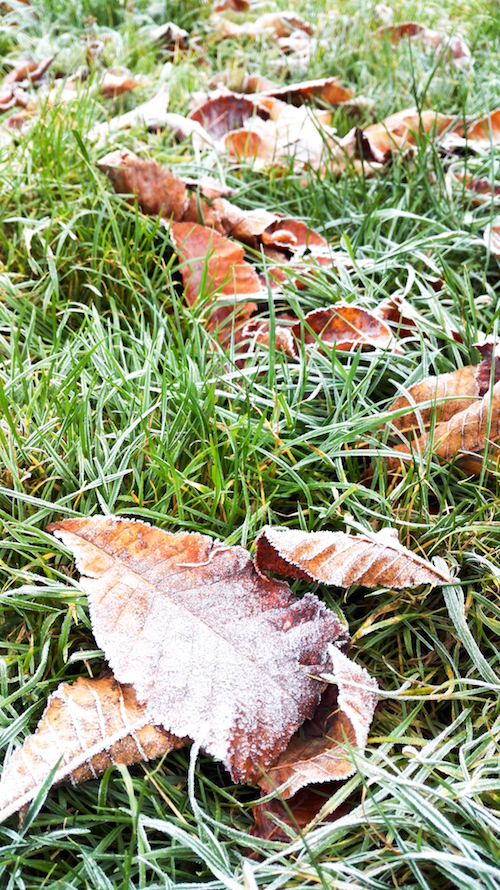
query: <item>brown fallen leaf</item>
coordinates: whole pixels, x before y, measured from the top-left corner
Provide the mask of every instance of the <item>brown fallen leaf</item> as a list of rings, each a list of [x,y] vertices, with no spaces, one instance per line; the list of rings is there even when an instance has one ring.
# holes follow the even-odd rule
[[[436,424],[431,438],[420,436],[411,443],[403,443],[392,450],[398,454],[387,459],[386,464],[388,473],[398,472],[402,462],[412,461],[414,453],[423,453],[427,448],[442,461],[450,461],[459,457],[459,465],[468,473],[475,474],[481,471],[484,453],[498,460],[499,453],[500,425],[500,382],[497,382],[483,397],[464,409],[455,413],[448,421]]]
[[[429,427],[434,419],[439,424],[445,423],[454,415],[463,411],[485,396],[491,385],[492,358],[490,354],[477,365],[469,365],[450,373],[427,377],[420,382],[409,387],[406,394],[401,396],[392,403],[388,410],[392,412],[407,407],[411,410],[394,419],[390,423],[397,429],[403,432],[413,429],[421,429]],[[494,384],[500,380],[500,355],[494,360],[493,379]],[[421,403],[433,402],[433,407],[420,407]]]
[[[431,110],[424,110],[420,114],[416,108],[409,108],[391,115],[382,122],[372,124],[358,132],[359,136],[359,146],[362,153],[367,159],[382,163],[387,160],[391,153],[410,148],[415,146],[418,135],[423,134],[435,139],[445,132],[461,125],[455,116],[441,114]]]
[[[227,10],[230,10],[238,12],[244,12],[250,10],[250,4],[249,0],[219,0],[214,7],[214,12],[219,12]]]
[[[275,328],[275,348],[283,351],[291,358],[297,361],[300,357],[299,345],[302,338],[306,349],[322,343],[339,351],[349,351],[358,347],[370,347],[400,351],[387,325],[375,313],[347,304],[336,304],[335,306],[314,310],[306,314],[303,324],[299,319],[286,318],[286,326],[281,323],[283,319],[277,318]],[[267,320],[256,319],[249,322],[243,330],[243,335],[265,346],[270,346],[270,326]],[[303,275],[314,270],[314,263],[319,261],[320,265],[332,265],[332,258],[313,257],[307,266],[304,261],[289,264],[290,272]],[[268,272],[279,281],[286,280],[286,274],[276,268]],[[304,280],[296,279],[295,286],[299,289],[305,286]]]
[[[35,797],[53,769],[60,761],[51,784],[69,780],[75,785],[99,776],[112,764],[130,764],[158,757],[176,748],[184,746],[189,740],[176,738],[160,727],[150,725],[146,713],[146,706],[139,703],[131,685],[120,685],[113,677],[91,680],[80,677],[73,685],[61,684],[51,696],[35,733],[26,740],[21,748],[16,749],[3,770],[0,783],[0,822],[29,803]]]
[[[305,346],[311,346],[317,344],[318,340],[328,346],[334,346],[336,350],[348,351],[357,346],[368,346],[383,349],[396,349],[392,334],[386,324],[372,312],[349,304],[338,303],[333,306],[322,309],[316,309],[306,314],[303,327],[299,321],[291,328],[298,341],[303,335]]]
[[[2,90],[0,93],[0,112],[2,113],[16,107],[26,108],[29,104],[29,97],[22,88],[14,86],[6,90]]]
[[[368,587],[386,586],[398,589],[420,584],[435,584],[449,581],[449,575],[441,572],[425,560],[403,547],[393,529],[384,529],[369,536],[361,535],[350,535],[340,532],[305,533],[301,531],[266,526],[256,540],[255,566],[260,575],[269,572],[282,576],[319,581],[344,588],[356,583]]]
[[[245,122],[251,119],[256,115],[263,120],[268,120],[270,116],[268,109],[244,96],[228,92],[207,99],[195,108],[189,115],[189,119],[197,122],[217,140],[229,132],[241,128]]]
[[[160,214],[166,218],[182,219],[188,207],[188,192],[184,183],[174,174],[154,161],[144,161],[125,148],[111,153],[100,159],[97,163],[98,168],[107,175],[118,193],[135,195],[141,209],[145,213],[156,217]]]
[[[54,60],[54,56],[48,56],[39,63],[32,60],[21,61],[13,70],[6,75],[3,81],[3,86],[8,86],[15,83],[22,84],[27,87],[31,83],[35,83],[41,79]]]
[[[313,32],[312,25],[293,11],[283,11],[263,14],[253,22],[247,22],[240,25],[230,21],[220,16],[213,16],[212,21],[215,39],[219,40],[245,37],[254,38],[266,35],[274,39],[286,38],[296,31],[301,31],[310,36]]]
[[[256,572],[249,554],[240,547],[230,547],[201,534],[187,533],[171,534],[138,521],[96,516],[57,522],[47,527],[74,553],[88,599],[94,635],[119,682],[133,685],[139,702],[146,704],[147,720],[180,737],[188,736],[227,766],[236,781],[252,781],[270,766],[305,719],[311,716],[326,685],[317,675],[331,669],[328,643],[347,639],[345,626],[311,593],[296,601],[286,583],[271,580]]]
[[[378,699],[378,685],[365,669],[349,659],[333,645],[329,650],[333,668],[328,682],[336,684],[336,688],[330,687],[326,690],[312,718],[306,721],[292,738],[285,750],[257,782],[265,794],[277,789],[284,800],[292,797],[305,785],[349,778],[357,769],[348,755],[347,746],[363,752],[366,747],[369,729]]]
[[[471,52],[463,37],[456,35],[451,35],[441,31],[437,31],[415,22],[406,22],[398,25],[391,25],[377,29],[380,36],[388,36],[393,44],[398,42],[405,37],[416,38],[427,47],[436,50],[438,54],[449,53],[453,62],[461,67],[471,62]]]
[[[252,805],[252,813],[254,820],[254,824],[250,830],[251,835],[268,840],[284,843],[288,842],[298,834],[303,832],[318,815],[321,809],[332,795],[339,789],[342,783],[333,781],[316,785],[312,784],[303,788],[291,798],[283,802],[279,797],[275,797],[265,803],[257,803]],[[344,804],[333,812],[329,812],[321,822],[330,822],[334,821],[347,813],[349,809],[349,804]]]
[[[331,105],[336,105],[351,101],[354,96],[353,90],[342,86],[338,76],[316,80],[294,83],[280,87],[264,88],[259,91],[261,95],[279,99],[283,99],[295,105],[300,105],[307,99],[315,99]]]
[[[206,226],[186,222],[171,224],[170,233],[182,263],[181,270],[188,302],[192,305],[198,299],[203,281],[203,291],[206,296],[218,293],[233,296],[250,295],[256,298],[262,295],[261,283],[253,267],[244,261],[244,249],[237,243],[221,236]]]
[[[470,118],[461,121],[439,140],[442,147],[451,151],[458,148],[469,148],[481,151],[490,151],[491,147],[500,144],[500,108],[492,111],[483,117],[475,120]]]
[[[104,72],[99,82],[99,92],[105,98],[114,98],[125,93],[133,90],[142,85],[146,79],[139,75],[134,78],[128,69],[119,67],[113,67]]]

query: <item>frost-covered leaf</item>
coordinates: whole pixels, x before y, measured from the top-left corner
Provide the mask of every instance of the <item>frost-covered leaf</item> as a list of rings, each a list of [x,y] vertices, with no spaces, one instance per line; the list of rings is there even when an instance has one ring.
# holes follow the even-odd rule
[[[469,365],[450,373],[429,377],[409,387],[407,391],[392,403],[388,410],[393,411],[408,407],[409,411],[392,420],[392,425],[401,431],[429,427],[433,419],[440,424],[445,423],[456,414],[463,411],[481,399],[491,387],[492,358],[487,347],[482,347],[487,356],[477,365]],[[500,356],[494,359],[493,378],[495,384],[500,378]],[[425,402],[434,403],[428,407],[418,407]]]
[[[155,758],[184,745],[189,739],[179,739],[159,727],[151,725],[146,714],[146,707],[138,702],[133,688],[129,685],[120,685],[113,677],[91,680],[80,678],[73,685],[61,684],[51,696],[35,733],[24,742],[23,746],[15,750],[3,770],[0,782],[0,821],[28,804],[37,794],[60,760],[52,784],[68,780],[75,785],[100,775],[112,764],[130,764]]]
[[[399,543],[396,533],[391,529],[385,529],[368,536],[326,531],[310,533],[284,528],[266,526],[257,539],[255,561],[257,571],[264,573],[271,572],[281,576],[314,580],[341,587],[359,584],[368,587],[386,586],[399,589],[420,584],[436,584],[449,581],[449,577]]]
[[[277,788],[284,799],[293,797],[299,789],[310,784],[344,779],[355,773],[355,765],[349,755],[347,746],[362,752],[365,748],[378,697],[377,683],[364,668],[356,664],[332,645],[330,652],[333,667],[328,680],[335,685],[326,690],[314,714],[291,739],[286,749],[259,780],[258,784],[266,794]]]
[[[191,738],[227,765],[235,779],[246,780],[258,777],[277,758],[303,720],[312,715],[325,684],[316,677],[331,666],[327,646],[333,640],[346,638],[345,626],[311,593],[296,601],[288,585],[257,574],[249,554],[241,548],[225,546],[207,536],[193,533],[170,534],[141,522],[96,516],[87,518],[64,520],[49,527],[74,554],[88,598],[95,641],[103,650],[118,681],[133,685],[139,702],[146,704],[147,719],[177,736]]]

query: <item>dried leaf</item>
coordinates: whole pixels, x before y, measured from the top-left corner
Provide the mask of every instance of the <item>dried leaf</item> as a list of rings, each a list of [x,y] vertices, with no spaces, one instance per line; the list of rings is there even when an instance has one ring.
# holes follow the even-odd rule
[[[436,50],[438,54],[450,53],[452,61],[459,66],[468,65],[471,61],[471,52],[465,40],[458,35],[452,35],[429,28],[424,25],[414,22],[407,22],[397,25],[380,28],[378,32],[381,36],[388,35],[392,43],[398,43],[403,37],[417,38],[426,46]]]
[[[81,583],[88,596],[94,634],[119,682],[133,684],[139,702],[146,703],[147,719],[180,737],[188,736],[228,766],[235,780],[252,780],[271,765],[304,719],[312,715],[325,684],[314,677],[329,667],[328,643],[347,635],[341,622],[311,593],[296,601],[287,585],[258,575],[248,553],[240,547],[227,547],[206,536],[193,533],[170,534],[137,521],[95,516],[61,521],[48,527],[74,554],[82,576]]]
[[[392,425],[401,431],[426,428],[430,426],[433,419],[440,424],[447,422],[454,415],[463,411],[475,403],[487,393],[490,388],[491,374],[491,356],[475,366],[469,365],[450,373],[428,377],[420,382],[409,387],[406,394],[401,396],[393,402],[388,410],[395,411],[407,406],[412,410],[392,420]],[[500,357],[496,357],[495,362],[493,383],[500,381]],[[433,407],[420,407],[420,403],[433,402]],[[419,407],[414,410],[414,405]]]
[[[317,817],[321,809],[332,795],[340,788],[342,782],[327,782],[317,785],[313,784],[303,788],[295,795],[284,803],[278,796],[265,803],[257,803],[252,806],[252,814],[254,818],[254,825],[249,832],[254,836],[278,842],[289,842],[296,834],[305,830],[313,819]],[[331,822],[348,813],[349,804],[344,804],[333,812],[329,812],[321,822]]]
[[[34,83],[40,80],[45,72],[54,60],[54,56],[50,56],[45,58],[42,62],[38,63],[32,60],[21,61],[13,70],[6,75],[3,81],[3,85],[6,86],[16,83],[23,83],[23,86],[29,86],[30,83]]]
[[[457,123],[453,129],[442,137],[440,144],[445,148],[449,150],[468,147],[480,151],[490,151],[492,146],[500,144],[500,109],[496,109],[480,119],[473,121],[469,118]]]
[[[216,4],[214,8],[214,12],[219,12],[227,10],[230,10],[238,12],[247,12],[250,8],[250,4],[249,0],[220,0]]]
[[[421,453],[428,447],[441,461],[449,461],[457,457],[467,460],[461,464],[467,467],[467,472],[475,473],[480,471],[482,464],[482,455],[486,450],[489,456],[498,457],[500,433],[500,382],[497,382],[483,397],[464,409],[455,413],[448,421],[436,424],[430,443],[425,437],[418,437],[410,448],[410,444],[403,443],[394,449],[401,457],[391,457],[387,462],[388,472],[396,472],[400,465],[400,460],[407,461],[412,459],[412,450]]]
[[[154,161],[144,161],[126,149],[111,152],[97,162],[97,167],[109,177],[117,193],[124,194],[134,194],[142,211],[156,217],[160,214],[167,219],[171,217],[175,220],[181,220],[188,207],[188,193],[185,184],[174,174]]]
[[[181,269],[187,301],[193,305],[199,297],[202,281],[206,281],[203,287],[203,295],[225,294],[232,297],[250,296],[257,298],[261,296],[262,290],[258,276],[253,267],[244,261],[244,249],[233,241],[223,237],[207,227],[185,222],[187,223],[172,223],[170,230],[171,235],[182,263]]]
[[[103,75],[100,80],[99,92],[105,98],[113,98],[135,89],[141,85],[146,80],[139,75],[133,78],[130,72],[125,68],[109,68]]]
[[[189,120],[196,121],[217,140],[229,132],[241,128],[245,122],[251,119],[256,115],[263,120],[268,120],[270,115],[268,109],[243,95],[231,93],[224,93],[212,98],[208,98],[192,111],[189,116]]]
[[[0,783],[0,822],[26,805],[35,797],[57,763],[61,760],[53,779],[53,785],[68,779],[75,785],[100,775],[112,764],[131,764],[160,756],[187,743],[188,739],[176,738],[161,728],[150,725],[145,706],[138,703],[135,692],[130,685],[121,685],[112,677],[94,680],[80,678],[73,685],[63,684],[51,695],[36,731],[15,751],[3,770]]]
[[[276,351],[282,351],[290,358],[294,360],[298,360],[300,355],[295,338],[290,327],[286,327],[278,323],[274,327],[274,346]],[[270,323],[265,320],[252,320],[243,327],[242,336],[262,345],[269,347],[271,342]]]
[[[370,311],[348,304],[339,303],[324,309],[317,309],[310,312],[304,318],[303,336],[305,345],[310,346],[320,342],[342,351],[348,351],[358,346],[368,346],[384,349],[394,349],[394,342],[391,332],[385,323]],[[298,321],[292,329],[295,335],[299,341],[302,335],[302,324]]]
[[[286,749],[257,782],[265,794],[277,788],[283,799],[291,797],[305,785],[349,778],[355,771],[355,766],[348,755],[347,746],[364,751],[378,698],[378,685],[365,669],[354,663],[333,645],[330,651],[333,667],[329,681],[337,684],[337,689],[330,687],[324,694],[314,714],[291,739]]]
[[[390,116],[381,122],[370,125],[359,133],[361,146],[368,159],[383,163],[392,152],[415,146],[417,134],[425,134],[431,138],[436,138],[448,130],[460,126],[456,117],[428,110],[420,112],[415,108],[409,108]]]
[[[230,38],[240,38],[244,37],[255,38],[265,34],[275,39],[286,38],[296,31],[301,31],[309,35],[313,33],[313,27],[299,15],[292,11],[284,12],[268,13],[262,15],[253,22],[247,22],[239,25],[219,16],[212,16],[212,23],[215,29],[215,37],[219,40]]]
[[[298,83],[294,83],[280,87],[265,88],[260,90],[261,95],[285,100],[295,105],[299,105],[307,99],[315,99],[333,105],[349,102],[354,98],[353,90],[344,88],[338,77],[332,77]]]
[[[385,529],[368,536],[362,535],[350,535],[340,532],[305,533],[297,530],[265,527],[257,539],[256,546],[255,565],[258,573],[271,572],[282,576],[314,580],[341,587],[359,584],[368,587],[386,586],[398,589],[420,584],[435,584],[449,581],[449,576],[441,572],[425,560],[403,547],[392,529]]]

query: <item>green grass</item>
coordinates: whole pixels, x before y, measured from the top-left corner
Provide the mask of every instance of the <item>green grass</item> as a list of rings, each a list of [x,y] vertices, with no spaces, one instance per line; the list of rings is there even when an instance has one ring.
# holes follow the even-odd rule
[[[329,606],[343,609],[354,637],[352,653],[377,678],[382,692],[366,755],[355,755],[358,771],[325,805],[323,814],[345,803],[336,822],[321,822],[285,846],[249,836],[255,788],[233,785],[223,767],[202,754],[191,765],[187,749],[142,766],[109,770],[100,781],[52,789],[19,830],[16,816],[0,826],[0,887],[10,888],[243,888],[242,862],[249,861],[258,887],[477,890],[500,888],[500,647],[500,512],[498,468],[475,479],[425,453],[395,485],[385,477],[383,460],[369,482],[363,474],[370,459],[391,452],[388,406],[398,393],[428,374],[446,372],[478,360],[476,335],[498,330],[499,262],[484,247],[482,231],[498,210],[492,202],[475,208],[460,186],[450,189],[445,175],[450,161],[424,139],[413,158],[396,157],[389,171],[372,179],[294,174],[278,177],[221,163],[240,207],[267,207],[308,221],[334,245],[350,251],[357,262],[353,269],[326,270],[304,291],[286,290],[285,304],[300,314],[342,299],[372,309],[388,296],[403,292],[425,319],[401,355],[326,350],[298,364],[262,348],[240,369],[214,345],[203,324],[203,311],[185,306],[177,265],[166,231],[117,196],[94,164],[101,154],[85,138],[90,126],[153,96],[161,76],[170,84],[170,110],[186,114],[190,94],[227,65],[276,77],[277,49],[268,40],[213,43],[206,8],[193,3],[123,3],[47,0],[27,8],[11,0],[14,10],[0,15],[1,66],[27,51],[38,59],[57,51],[56,67],[69,73],[85,61],[88,42],[103,41],[102,65],[121,64],[150,78],[135,94],[109,102],[84,89],[80,104],[60,111],[47,109],[28,137],[3,150],[0,160],[0,619],[0,744],[6,756],[34,730],[49,694],[62,681],[98,674],[105,663],[93,640],[79,575],[45,526],[59,517],[108,513],[142,518],[168,530],[201,531],[249,547],[264,523],[333,530],[395,527],[403,544],[427,558],[444,557],[458,575],[453,586],[429,590],[318,590]],[[500,82],[500,20],[496,2],[401,3],[395,21],[413,20],[464,31],[474,56],[474,68],[462,70],[405,40],[394,50],[374,33],[379,24],[374,2],[348,0],[328,5],[331,15],[306,76],[333,75],[375,101],[375,120],[411,104],[456,114],[482,114],[497,107]],[[176,144],[169,131],[149,135],[140,127],[109,140],[193,176],[200,170],[190,142]],[[207,51],[168,58],[147,39],[148,27],[170,19],[199,33]],[[499,150],[463,162],[481,178],[495,176]],[[324,4],[303,3],[296,10],[316,23]],[[341,134],[352,126],[343,112],[334,119]]]

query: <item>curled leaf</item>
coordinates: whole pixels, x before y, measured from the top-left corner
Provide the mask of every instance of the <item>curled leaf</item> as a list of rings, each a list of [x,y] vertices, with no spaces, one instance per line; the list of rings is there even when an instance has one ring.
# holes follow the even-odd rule
[[[259,573],[271,572],[281,576],[314,580],[341,587],[359,584],[368,587],[385,586],[399,589],[420,584],[435,584],[449,581],[449,574],[444,574],[427,561],[408,550],[399,543],[396,533],[390,528],[368,535],[350,535],[340,532],[329,532],[307,533],[291,529],[265,527],[257,539],[255,561],[256,568]]]
[[[423,453],[427,447],[442,461],[449,461],[459,456],[467,472],[475,473],[480,471],[482,464],[482,456],[485,451],[491,456],[498,456],[500,435],[500,382],[498,382],[480,399],[475,401],[463,410],[457,412],[447,421],[436,424],[430,441],[425,437],[419,437],[411,444],[403,443],[395,448],[393,452],[398,452],[403,461],[412,460],[412,451]],[[387,467],[390,472],[397,471],[400,462],[398,457],[394,456],[387,461]]]
[[[68,779],[75,785],[100,775],[112,764],[131,764],[160,756],[187,743],[188,739],[179,739],[159,727],[150,725],[144,705],[139,704],[132,686],[121,685],[112,677],[94,680],[80,678],[72,685],[62,683],[50,697],[36,731],[13,754],[3,770],[0,783],[0,822],[26,805],[33,799],[58,763],[52,785]]]
[[[265,794],[277,788],[284,799],[291,797],[305,785],[349,778],[355,771],[355,766],[348,754],[348,747],[364,752],[378,697],[378,688],[376,682],[365,669],[352,661],[332,645],[330,652],[333,668],[328,680],[337,685],[326,690],[312,718],[306,721],[297,733],[293,736],[285,750],[257,782]]]
[[[406,394],[401,396],[390,405],[390,412],[407,406],[412,409],[393,420],[392,424],[400,431],[429,427],[433,418],[440,424],[447,422],[450,418],[471,406],[486,394],[490,388],[492,356],[483,359],[477,366],[469,365],[450,373],[426,378],[420,382],[409,387]],[[500,357],[496,357],[493,371],[493,382],[497,383],[500,378]],[[434,402],[433,407],[419,407],[421,403]]]
[[[391,332],[385,323],[374,314],[367,310],[348,304],[339,304],[327,308],[314,310],[308,313],[304,319],[305,324],[303,333],[305,345],[313,345],[319,341],[329,346],[333,346],[338,350],[346,351],[358,346],[369,346],[383,349],[392,348],[394,344]],[[300,341],[302,326],[298,321],[291,330]]]
[[[270,115],[268,109],[242,95],[229,93],[220,95],[215,98],[209,98],[190,113],[189,119],[198,123],[215,138],[218,139],[231,131],[241,128],[245,122],[251,119],[256,115],[263,120],[268,120]]]

